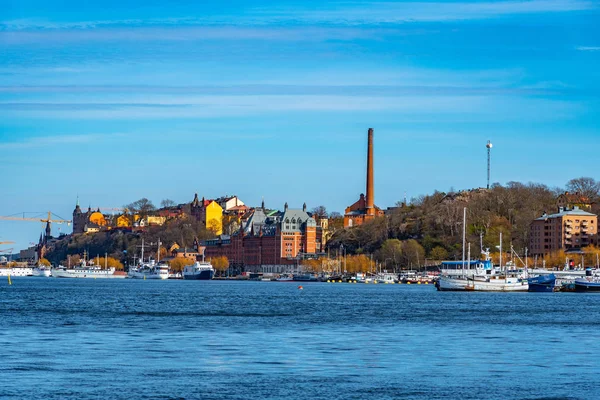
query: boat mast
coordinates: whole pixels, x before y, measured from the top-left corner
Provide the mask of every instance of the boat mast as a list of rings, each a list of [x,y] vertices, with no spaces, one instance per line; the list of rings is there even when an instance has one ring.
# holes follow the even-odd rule
[[[142,238],[141,255],[141,264],[145,263],[144,262],[144,239]]]
[[[465,207],[464,206],[463,213],[463,228],[462,249],[462,270],[463,276],[465,273],[465,252],[466,232],[466,212],[467,208]]]
[[[500,232],[500,249],[499,262],[499,266],[501,272],[502,270],[502,232]]]
[[[468,245],[468,268],[470,271],[471,263],[471,259],[470,261],[471,253],[471,248],[470,250],[471,246],[469,242]]]

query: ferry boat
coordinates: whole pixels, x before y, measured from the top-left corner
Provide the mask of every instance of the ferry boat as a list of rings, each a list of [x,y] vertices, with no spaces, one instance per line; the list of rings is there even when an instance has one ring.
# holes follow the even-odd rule
[[[45,266],[37,266],[39,267],[34,267],[32,270],[32,276],[35,277],[50,277],[51,275],[51,268],[49,268]]]
[[[30,267],[12,267],[10,268],[0,268],[0,276],[7,277],[5,276],[18,277],[32,276],[33,274],[33,269]]]
[[[194,264],[184,267],[182,274],[184,280],[209,280],[213,279],[214,275],[214,269],[210,262],[201,261],[196,261]]]
[[[166,263],[162,263],[156,264],[153,260],[148,264],[143,264],[136,266],[130,266],[127,276],[128,278],[137,279],[156,279],[165,280],[169,278],[169,267]]]
[[[83,265],[72,268],[61,266],[51,269],[51,276],[57,278],[76,278],[99,279],[118,279],[127,277],[125,273],[121,271],[116,271],[115,268],[110,268],[104,269],[96,265],[91,266]]]

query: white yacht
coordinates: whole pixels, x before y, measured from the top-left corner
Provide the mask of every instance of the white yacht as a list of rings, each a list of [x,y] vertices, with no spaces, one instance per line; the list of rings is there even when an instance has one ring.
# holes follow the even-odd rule
[[[37,277],[50,277],[51,275],[51,269],[50,267],[42,266],[37,266],[32,269],[32,276]]]
[[[114,279],[125,278],[126,274],[121,271],[116,271],[115,268],[108,268],[104,269],[96,265],[89,266],[82,262],[82,265],[72,268],[61,266],[51,269],[51,276],[57,278],[76,278],[99,279]]]
[[[166,263],[162,263],[156,264],[153,260],[149,263],[141,264],[137,266],[130,266],[127,276],[128,278],[137,279],[156,279],[165,280],[169,278],[169,267]]]

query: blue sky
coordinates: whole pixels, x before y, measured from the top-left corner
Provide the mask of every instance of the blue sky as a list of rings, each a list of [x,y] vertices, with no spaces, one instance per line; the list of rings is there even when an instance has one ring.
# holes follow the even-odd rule
[[[325,205],[330,211],[341,211],[364,191],[367,128],[375,128],[376,203],[381,207],[431,191],[478,187],[486,185],[486,140],[494,142],[492,176],[493,182],[532,181],[560,187],[573,177],[596,176],[600,138],[600,2],[581,0],[383,2],[379,1],[238,1],[220,2],[107,0],[103,2],[0,0],[0,148],[4,173],[0,215],[51,210],[69,220],[78,195],[83,206],[118,207],[145,196],[157,204],[166,197],[179,202],[191,201],[195,192],[208,198],[235,193],[252,206],[259,204],[263,196],[268,207]],[[17,250],[36,240],[42,228],[39,223],[0,221],[0,240],[15,240]]]

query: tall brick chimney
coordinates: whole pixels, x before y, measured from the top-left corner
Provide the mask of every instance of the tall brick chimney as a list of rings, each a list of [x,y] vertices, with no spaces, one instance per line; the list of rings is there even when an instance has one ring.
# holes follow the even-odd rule
[[[374,178],[373,155],[373,129],[369,127],[368,132],[368,144],[367,167],[367,174],[366,197],[366,215],[375,215],[374,202]]]

